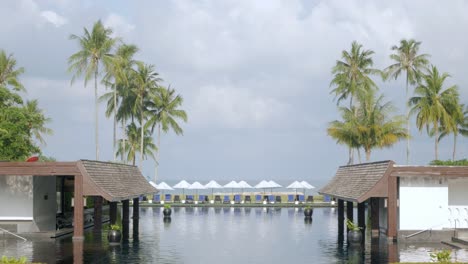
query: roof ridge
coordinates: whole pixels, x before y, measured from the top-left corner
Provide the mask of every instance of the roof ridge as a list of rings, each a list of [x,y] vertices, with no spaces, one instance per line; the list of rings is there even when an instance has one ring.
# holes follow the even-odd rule
[[[347,165],[343,165],[338,168],[340,168],[353,167],[369,165],[379,164],[386,163],[394,162],[391,160],[386,160],[382,161],[379,161],[363,163]]]
[[[116,165],[122,165],[132,167],[136,167],[136,165],[132,165],[123,163],[108,161],[104,161],[92,160],[84,159],[80,159],[80,161],[85,161],[99,163],[109,164]]]

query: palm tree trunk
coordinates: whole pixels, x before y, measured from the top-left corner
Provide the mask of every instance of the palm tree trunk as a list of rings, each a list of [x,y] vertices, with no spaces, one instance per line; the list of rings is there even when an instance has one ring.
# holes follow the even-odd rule
[[[98,63],[96,64],[95,77],[95,142],[96,156],[96,160],[99,160],[99,149],[98,130],[98,97],[97,88],[98,68]]]
[[[116,90],[116,86],[114,89],[114,110],[113,135],[113,153],[114,161],[118,160],[117,159],[116,147],[117,143],[116,135],[117,123],[116,115],[117,111],[117,105]]]
[[[456,152],[457,140],[457,135],[458,134],[454,133],[454,141],[453,150],[452,161],[455,161]]]
[[[439,134],[438,127],[438,123],[436,123],[438,122],[434,123],[435,137],[435,160],[438,160],[438,139],[439,135],[437,134]]]
[[[366,161],[370,161],[371,151],[371,149],[367,149],[365,150],[366,156]]]
[[[122,141],[123,143],[123,147],[122,145],[123,151],[122,156],[122,160],[126,165],[127,163],[127,159],[125,158],[126,152],[126,135],[127,137],[126,132],[125,124],[125,120],[123,117],[122,121],[123,137]]]
[[[140,120],[141,128],[140,151],[140,170],[142,171],[143,160],[143,156],[144,150],[143,152],[144,135],[143,110],[143,96],[141,96],[140,99]]]
[[[409,78],[408,73],[407,71],[406,78],[406,101],[405,106],[406,104],[406,115],[407,131],[407,135],[408,135],[407,139],[406,158],[406,164],[408,165],[410,161],[410,131],[409,112],[409,108],[408,104],[409,98],[409,87],[408,89],[409,82]]]
[[[359,161],[358,159],[359,163],[362,163],[361,158],[360,150],[361,149],[357,148],[358,157]]]
[[[353,148],[349,147],[349,157],[347,165],[351,165],[353,162],[352,153],[352,149]]]
[[[161,124],[158,124],[158,137],[157,148],[155,164],[155,173],[154,182],[156,183],[157,178],[158,176],[159,158],[161,146],[160,144],[161,136]]]

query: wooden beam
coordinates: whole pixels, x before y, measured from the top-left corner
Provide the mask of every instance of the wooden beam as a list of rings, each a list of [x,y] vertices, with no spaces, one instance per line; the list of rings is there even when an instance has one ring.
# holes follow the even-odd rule
[[[468,177],[468,166],[394,166],[392,170],[391,177],[407,176],[427,176],[458,177]]]
[[[350,220],[351,221],[353,221],[354,217],[353,219],[353,202],[351,202],[347,201],[346,204],[346,218]],[[347,232],[349,231],[348,227],[346,228]]]
[[[82,183],[83,179],[82,175],[75,175],[74,188],[74,231],[73,240],[83,240],[84,225],[83,216],[84,212],[83,207],[84,206],[83,199],[83,187]]]
[[[395,241],[397,237],[397,223],[398,219],[397,210],[397,198],[398,200],[397,193],[398,193],[397,178],[395,177],[390,177],[388,181],[388,193],[387,212],[388,210],[387,217],[387,222],[388,226],[387,233],[387,237],[389,241]]]
[[[134,198],[133,201],[133,218],[132,216],[133,222],[133,237],[134,241],[138,240],[139,234],[139,198]]]
[[[379,198],[374,197],[370,199],[370,206],[371,226],[371,236],[375,237],[379,236],[380,232],[379,208]]]
[[[110,224],[112,225],[116,224],[117,220],[117,202],[110,202],[109,205],[109,210]]]
[[[77,162],[0,162],[0,175],[6,175],[27,176],[31,175],[38,176],[50,176],[71,175],[69,176],[80,174],[80,172],[77,166]]]
[[[101,232],[102,230],[102,208],[103,198],[100,196],[95,196],[94,199],[94,229],[93,227],[94,232]]]
[[[338,213],[338,236],[341,237],[339,236],[343,237],[344,231],[344,201],[340,199],[338,199],[338,207],[337,205]]]
[[[124,241],[128,241],[129,237],[129,221],[130,223],[129,216],[129,200],[123,200],[122,203],[122,236]]]

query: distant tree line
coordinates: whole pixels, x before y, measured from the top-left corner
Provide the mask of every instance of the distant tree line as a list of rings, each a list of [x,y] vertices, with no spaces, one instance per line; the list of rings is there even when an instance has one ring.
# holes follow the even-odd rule
[[[40,145],[45,145],[45,135],[52,135],[52,130],[45,126],[52,120],[45,116],[42,109],[39,108],[37,100],[25,100],[22,95],[26,92],[26,89],[20,80],[20,76],[24,73],[24,67],[18,67],[13,54],[8,54],[3,50],[0,49],[0,160],[11,161],[24,161],[32,155],[41,155]]]
[[[425,128],[429,136],[434,138],[434,152],[435,160],[439,159],[439,141],[447,135],[454,134],[452,161],[456,159],[457,135],[468,136],[468,106],[461,103],[457,85],[446,87],[445,80],[451,76],[447,73],[441,73],[436,66],[430,64],[428,54],[420,54],[419,50],[421,42],[403,39],[399,44],[392,47],[393,54],[389,55],[394,63],[383,70],[373,68],[373,51],[364,49],[362,45],[356,42],[352,42],[350,51],[342,51],[341,60],[338,60],[332,70],[333,77],[330,86],[337,102],[342,119],[333,121],[328,126],[327,133],[340,144],[348,146],[349,155],[348,164],[354,164],[354,153],[356,152],[361,163],[360,150],[363,149],[366,155],[366,160],[370,160],[372,149],[390,147],[401,140],[407,139],[406,156],[406,162],[410,163],[410,144],[411,134],[410,127],[411,117],[415,116],[416,125],[420,132]],[[378,94],[379,89],[373,78],[380,78],[384,80],[397,79],[401,76],[405,76],[406,106],[406,115],[392,115],[395,110],[390,101],[385,103],[383,95]],[[347,100],[350,106],[344,106],[342,102]],[[414,91],[409,90],[414,86]]]

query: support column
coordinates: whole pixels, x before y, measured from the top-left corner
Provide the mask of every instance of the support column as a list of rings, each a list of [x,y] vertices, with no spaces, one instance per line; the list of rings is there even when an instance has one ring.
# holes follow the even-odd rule
[[[96,232],[101,232],[102,228],[102,208],[103,198],[100,196],[95,196],[94,199],[94,216],[93,214],[94,222],[94,229],[92,229]]]
[[[338,234],[339,238],[344,236],[344,201],[340,199],[338,199]]]
[[[388,192],[387,211],[388,209],[387,215],[388,219],[387,220],[388,225],[387,236],[388,240],[394,242],[397,238],[397,203],[397,177],[389,176],[388,179]]]
[[[370,207],[371,227],[371,234],[374,238],[375,237],[379,236],[380,232],[379,208],[379,198],[371,198],[370,201]]]
[[[139,230],[139,198],[134,198],[133,201],[133,238],[134,240],[138,240]]]
[[[353,221],[354,217],[353,219],[353,202],[347,201],[346,204],[346,218],[350,220],[351,221]],[[347,232],[349,231],[347,227]]]
[[[83,179],[81,174],[79,175],[75,175],[74,180],[74,229],[73,240],[82,240],[84,239],[83,234],[84,230],[83,217]]]
[[[127,241],[129,237],[129,200],[123,200],[122,203],[122,236],[124,241]]]
[[[362,241],[364,244],[365,232],[365,226],[366,228],[365,219],[365,202],[361,202],[363,203],[358,203],[358,225],[360,228],[362,233],[362,237],[363,237]]]
[[[110,223],[111,225],[115,225],[117,221],[117,202],[110,202],[109,205],[109,211]]]
[[[73,243],[73,263],[76,264],[82,264],[83,262],[83,256],[84,240],[74,240]],[[75,239],[75,237],[72,238]]]

